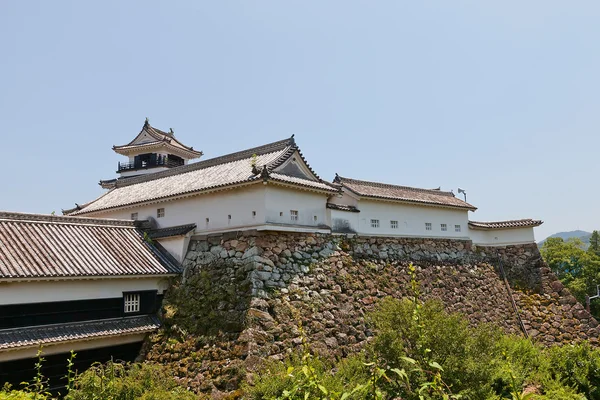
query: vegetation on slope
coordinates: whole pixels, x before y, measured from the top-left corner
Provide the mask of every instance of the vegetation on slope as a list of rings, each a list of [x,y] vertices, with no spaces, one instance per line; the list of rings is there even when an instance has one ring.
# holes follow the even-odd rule
[[[375,334],[361,353],[333,361],[311,354],[305,334],[302,354],[293,354],[285,361],[267,360],[260,370],[250,373],[241,390],[230,393],[228,399],[314,399],[331,400],[388,399],[420,400],[435,399],[528,399],[551,400],[600,399],[600,351],[586,343],[545,348],[521,337],[505,335],[499,328],[483,324],[473,328],[462,314],[446,312],[441,303],[433,301],[422,302],[413,269],[409,267],[411,297],[402,300],[387,298],[380,302],[375,310],[365,315],[370,327]],[[152,364],[125,365],[109,363],[103,366],[97,365],[69,381],[66,398],[72,400],[95,399],[99,400],[158,399],[190,399],[199,397],[179,385],[181,381],[175,378],[178,372],[169,367]],[[0,395],[0,400],[46,400],[52,397],[44,392],[43,377],[37,376],[25,391],[4,390]],[[292,308],[290,315],[298,321],[298,329],[303,332],[302,321]]]
[[[412,279],[415,296],[410,300],[385,299],[368,318],[377,334],[362,353],[332,363],[306,352],[302,357],[293,357],[286,361],[268,363],[252,384],[244,387],[248,399],[401,399],[410,400],[439,399],[559,399],[600,399],[600,351],[592,348],[586,343],[573,346],[544,348],[524,338],[503,334],[498,328],[487,325],[472,328],[463,315],[447,313],[439,302],[421,303],[418,298],[418,287]]]

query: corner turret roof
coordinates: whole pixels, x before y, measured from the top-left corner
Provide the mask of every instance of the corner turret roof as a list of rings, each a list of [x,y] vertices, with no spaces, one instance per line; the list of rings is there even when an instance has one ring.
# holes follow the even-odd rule
[[[141,130],[133,140],[127,144],[118,146],[113,146],[113,150],[118,153],[125,155],[142,150],[150,150],[159,147],[165,147],[187,159],[199,158],[204,153],[195,150],[191,147],[186,146],[176,139],[172,128],[169,132],[165,132],[150,125],[148,119],[146,119]],[[150,139],[144,141],[143,138]]]

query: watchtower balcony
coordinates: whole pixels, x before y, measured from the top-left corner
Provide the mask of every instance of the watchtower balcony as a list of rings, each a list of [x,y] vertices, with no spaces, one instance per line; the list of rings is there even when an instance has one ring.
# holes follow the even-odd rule
[[[172,168],[181,166],[185,164],[184,159],[173,155],[165,156],[157,154],[143,154],[135,157],[133,162],[119,162],[117,173],[161,167],[166,168]]]

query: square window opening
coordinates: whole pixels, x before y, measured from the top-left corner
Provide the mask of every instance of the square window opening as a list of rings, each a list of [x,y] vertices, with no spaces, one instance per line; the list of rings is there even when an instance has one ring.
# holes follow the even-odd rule
[[[290,210],[290,215],[291,221],[298,221],[298,211],[296,210]]]
[[[396,221],[392,220],[391,222],[390,220],[390,225],[391,229],[398,229],[398,221]]]
[[[124,312],[126,313],[130,313],[139,312],[140,310],[140,295],[138,294],[125,294],[124,297]]]
[[[136,211],[135,213],[131,213],[131,220],[138,220],[138,214]]]
[[[455,232],[461,232],[461,225],[455,225]]]
[[[425,223],[425,230],[427,231],[431,231],[432,229],[432,223]]]
[[[380,224],[378,219],[371,219],[371,227],[374,228],[379,228]]]
[[[158,208],[157,211],[157,218],[161,218],[165,216],[165,208]]]
[[[441,224],[441,231],[447,231],[447,224]]]

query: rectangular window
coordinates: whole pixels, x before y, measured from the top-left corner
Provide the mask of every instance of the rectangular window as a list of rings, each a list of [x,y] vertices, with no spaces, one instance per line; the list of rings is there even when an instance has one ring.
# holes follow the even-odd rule
[[[425,223],[425,227],[426,231],[431,231],[432,229],[432,223]]]
[[[455,225],[455,232],[461,232],[461,225]]]
[[[135,213],[131,213],[131,220],[138,220],[138,214],[137,212]]]
[[[298,221],[298,211],[296,210],[290,210],[290,213],[291,221]]]
[[[157,218],[161,218],[165,216],[165,209],[163,208],[158,208],[157,211]]]
[[[130,313],[139,312],[140,310],[140,295],[138,294],[125,294],[124,297],[124,312],[126,313]]]
[[[314,222],[317,222],[318,220],[318,218],[315,214],[314,218]]]
[[[375,219],[371,219],[371,227],[374,228],[379,228],[380,225],[379,220]]]
[[[398,229],[398,221],[390,221],[390,225],[391,229]]]
[[[256,211],[252,211],[252,217],[255,218],[256,216]]]
[[[209,218],[206,218],[206,225],[208,228],[210,220]]]
[[[441,231],[447,231],[447,224],[441,224]]]

